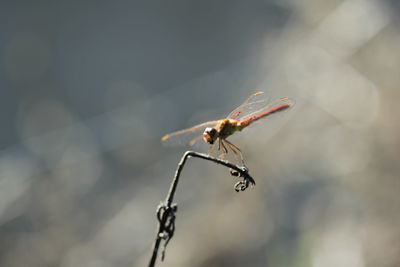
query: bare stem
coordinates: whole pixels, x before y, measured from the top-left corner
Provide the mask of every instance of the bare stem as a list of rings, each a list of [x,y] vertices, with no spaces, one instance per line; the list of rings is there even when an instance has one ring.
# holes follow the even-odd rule
[[[162,254],[162,261],[163,259],[166,246],[174,234],[175,226],[175,214],[177,210],[177,205],[172,203],[174,197],[181,173],[188,158],[193,157],[204,159],[224,166],[230,169],[231,175],[240,177],[244,180],[235,183],[235,189],[237,192],[245,190],[250,185],[255,185],[255,181],[250,175],[247,168],[236,165],[224,160],[219,159],[206,154],[191,151],[187,151],[180,160],[167,196],[165,202],[160,204],[157,209],[157,217],[159,222],[157,235],[153,247],[152,255],[148,267],[154,267],[155,265],[161,240],[164,240],[164,250]]]

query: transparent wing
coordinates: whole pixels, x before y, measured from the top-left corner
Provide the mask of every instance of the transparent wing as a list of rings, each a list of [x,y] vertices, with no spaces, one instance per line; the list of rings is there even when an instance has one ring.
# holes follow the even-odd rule
[[[266,96],[264,92],[257,92],[248,97],[247,100],[234,110],[228,115],[228,118],[238,120],[258,110],[263,107],[265,107],[268,103],[269,98],[267,97]]]
[[[257,110],[242,117],[240,120],[243,124],[249,124],[259,119],[264,118],[273,114],[278,113],[282,113],[292,107],[295,103],[295,101],[289,98],[285,97],[281,98],[277,100],[272,102]]]
[[[160,139],[166,144],[177,145],[194,145],[200,140],[204,130],[207,127],[215,126],[219,121],[217,120],[215,121],[211,121],[200,124],[193,127],[174,132],[165,135]]]

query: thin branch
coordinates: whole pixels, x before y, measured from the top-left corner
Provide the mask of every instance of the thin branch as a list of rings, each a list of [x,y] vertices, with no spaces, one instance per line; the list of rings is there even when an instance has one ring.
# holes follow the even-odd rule
[[[164,248],[161,259],[163,260],[166,246],[174,234],[175,226],[175,214],[177,210],[177,205],[173,201],[181,173],[188,158],[192,157],[204,159],[224,166],[230,169],[231,176],[241,177],[243,179],[235,184],[234,188],[238,192],[246,190],[250,185],[254,187],[255,182],[248,172],[248,169],[231,163],[227,161],[216,158],[209,155],[192,151],[187,151],[180,160],[172,182],[165,202],[160,204],[157,209],[157,218],[159,222],[157,235],[153,247],[152,255],[148,267],[154,267],[156,262],[159,247],[162,240],[164,240]]]

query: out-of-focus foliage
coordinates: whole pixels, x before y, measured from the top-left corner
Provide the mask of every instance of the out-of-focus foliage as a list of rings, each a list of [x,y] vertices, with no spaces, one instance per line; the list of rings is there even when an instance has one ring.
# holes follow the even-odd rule
[[[261,122],[231,138],[242,150],[257,185],[254,189],[238,194],[232,188],[234,181],[225,169],[199,160],[191,160],[185,169],[177,193],[178,210],[175,235],[167,250],[166,261],[159,266],[347,266],[356,267],[373,266],[392,267],[400,265],[400,126],[398,116],[400,112],[400,48],[399,7],[396,1],[360,0],[207,1],[133,1],[129,2],[11,1],[1,4],[0,73],[1,102],[0,123],[0,266],[25,266],[145,266],[150,256],[150,248],[156,229],[155,207],[165,197],[177,163],[185,148],[167,148],[160,144],[162,134],[204,121],[223,117],[257,89],[277,97],[288,96],[296,100],[295,108],[283,116]]]

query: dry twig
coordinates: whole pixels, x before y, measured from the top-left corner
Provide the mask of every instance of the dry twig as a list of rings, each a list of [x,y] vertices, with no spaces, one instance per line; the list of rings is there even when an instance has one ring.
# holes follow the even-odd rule
[[[163,260],[165,255],[165,248],[172,237],[175,229],[175,214],[177,210],[177,203],[172,203],[180,176],[187,159],[190,157],[195,157],[210,161],[224,166],[230,168],[231,175],[242,178],[242,180],[236,183],[234,187],[237,192],[244,191],[251,185],[255,185],[255,181],[250,175],[247,168],[236,165],[224,160],[219,159],[206,154],[204,154],[192,151],[187,151],[183,156],[179,163],[172,182],[165,202],[160,204],[157,209],[157,218],[159,222],[157,235],[153,247],[152,255],[148,267],[154,267],[157,257],[160,244],[163,239],[164,241],[164,246],[161,259]]]

